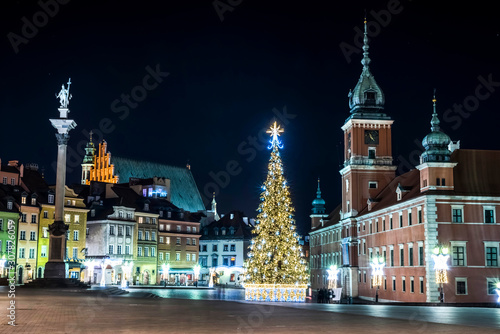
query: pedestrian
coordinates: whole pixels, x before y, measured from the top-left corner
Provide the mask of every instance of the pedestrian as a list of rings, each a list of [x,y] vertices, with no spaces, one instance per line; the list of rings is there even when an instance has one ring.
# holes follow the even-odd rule
[[[322,303],[323,299],[323,294],[322,289],[318,289],[317,300],[318,303]]]

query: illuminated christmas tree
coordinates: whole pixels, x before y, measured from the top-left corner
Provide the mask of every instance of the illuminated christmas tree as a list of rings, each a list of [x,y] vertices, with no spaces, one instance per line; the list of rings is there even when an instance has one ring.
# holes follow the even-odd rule
[[[253,300],[304,301],[300,297],[305,296],[305,285],[307,281],[306,266],[293,218],[294,209],[291,202],[289,187],[283,173],[283,166],[279,151],[282,147],[279,137],[283,130],[275,122],[268,132],[271,136],[269,149],[272,149],[271,156],[269,161],[267,178],[262,187],[261,200],[259,206],[256,227],[253,231],[255,235],[251,242],[247,267],[246,286],[246,299]]]

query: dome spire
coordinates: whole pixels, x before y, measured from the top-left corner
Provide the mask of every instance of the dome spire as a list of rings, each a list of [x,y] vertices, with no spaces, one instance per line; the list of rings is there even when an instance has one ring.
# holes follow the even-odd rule
[[[432,103],[433,101],[433,112],[431,122],[431,129],[433,132],[438,131],[440,130],[439,123],[440,125],[440,121],[437,114],[436,107],[436,89],[434,89],[434,93]]]
[[[426,136],[422,141],[422,145],[425,149],[421,156],[421,163],[428,162],[443,162],[450,161],[451,152],[448,147],[450,141],[450,137],[441,131],[439,126],[440,122],[437,112],[436,107],[436,102],[435,89],[432,101],[433,103],[433,111],[431,121],[431,133]]]
[[[365,15],[364,22],[364,29],[363,48],[362,46],[363,52],[363,58],[361,62],[363,66],[363,71],[368,70],[368,65],[370,64],[371,60],[369,57],[369,47],[368,43],[369,41],[367,31],[367,20]]]
[[[349,106],[351,109],[351,116],[348,118],[367,119],[391,119],[382,110],[384,109],[385,99],[383,92],[375,80],[374,76],[371,74],[369,66],[371,62],[369,55],[369,50],[368,25],[366,17],[365,17],[363,22],[364,26],[363,47],[362,45],[363,57],[360,62],[363,66],[361,75],[354,89],[350,91],[348,95],[349,99]]]
[[[318,177],[318,184],[317,193],[316,191],[317,196],[316,199],[313,200],[312,204],[313,208],[312,210],[313,214],[324,214],[325,212],[325,202],[321,197],[320,183],[320,179]]]

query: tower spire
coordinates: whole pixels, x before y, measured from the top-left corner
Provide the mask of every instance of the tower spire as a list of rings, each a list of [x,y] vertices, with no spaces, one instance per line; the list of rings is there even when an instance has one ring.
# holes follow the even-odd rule
[[[318,182],[317,195],[316,199],[313,200],[312,204],[313,208],[312,210],[313,214],[324,214],[325,212],[325,202],[322,198],[321,196],[320,183],[320,178],[318,178]]]
[[[431,129],[434,133],[435,132],[440,130],[439,123],[440,125],[440,121],[437,114],[436,107],[436,89],[434,89],[434,93],[432,103],[433,101],[433,112],[431,122]]]
[[[363,52],[363,58],[361,62],[363,66],[363,70],[368,70],[368,65],[370,64],[371,60],[369,57],[369,47],[368,43],[369,41],[367,31],[367,22],[366,15],[365,13],[364,24],[364,29],[363,48],[362,46]]]
[[[219,214],[218,216],[217,209],[216,210],[217,203],[215,197],[215,192],[213,192],[213,199],[211,203],[211,207],[214,214],[214,220],[217,221],[220,219]]]

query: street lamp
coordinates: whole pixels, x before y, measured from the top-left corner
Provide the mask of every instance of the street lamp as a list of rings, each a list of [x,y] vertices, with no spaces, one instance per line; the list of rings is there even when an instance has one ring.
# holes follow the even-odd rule
[[[4,256],[3,254],[2,259],[0,259],[0,277],[3,277],[3,274],[5,266],[7,262],[6,257],[5,259],[5,254]]]
[[[448,253],[449,251],[447,247],[439,245],[434,248],[432,257],[434,261],[434,269],[436,273],[436,282],[440,287],[440,302],[443,303],[444,301],[444,288],[443,284],[448,282],[447,273],[448,267],[447,262],[449,257]]]
[[[215,272],[215,268],[211,268],[209,269],[210,273],[210,277],[209,284],[209,288],[213,288],[214,284],[213,279]]]
[[[165,287],[166,287],[169,281],[169,278],[170,264],[162,264],[163,276],[164,274]]]
[[[121,285],[122,288],[126,288],[128,279],[126,278],[131,274],[133,266],[133,261],[129,261],[131,262],[127,262],[124,264],[122,264],[122,268],[123,274],[122,278]]]
[[[195,285],[197,289],[198,280],[200,271],[201,268],[199,264],[196,264],[193,269],[194,271]]]
[[[498,296],[497,302],[500,303],[500,282],[498,282],[495,284],[496,288],[495,290]]]
[[[98,262],[95,260],[90,260],[88,259],[84,262],[87,268],[87,274],[89,278],[89,285],[93,284],[92,283],[92,275],[95,267]]]
[[[337,278],[339,271],[339,270],[336,265],[332,265],[331,264],[330,269],[327,270],[328,274],[328,279],[329,283],[328,288],[331,289],[336,289],[337,287]]]
[[[378,294],[380,286],[382,285],[383,269],[385,265],[385,258],[383,257],[382,257],[377,256],[373,257],[370,264],[372,268],[373,284],[376,288],[376,295],[375,302],[378,302]]]

